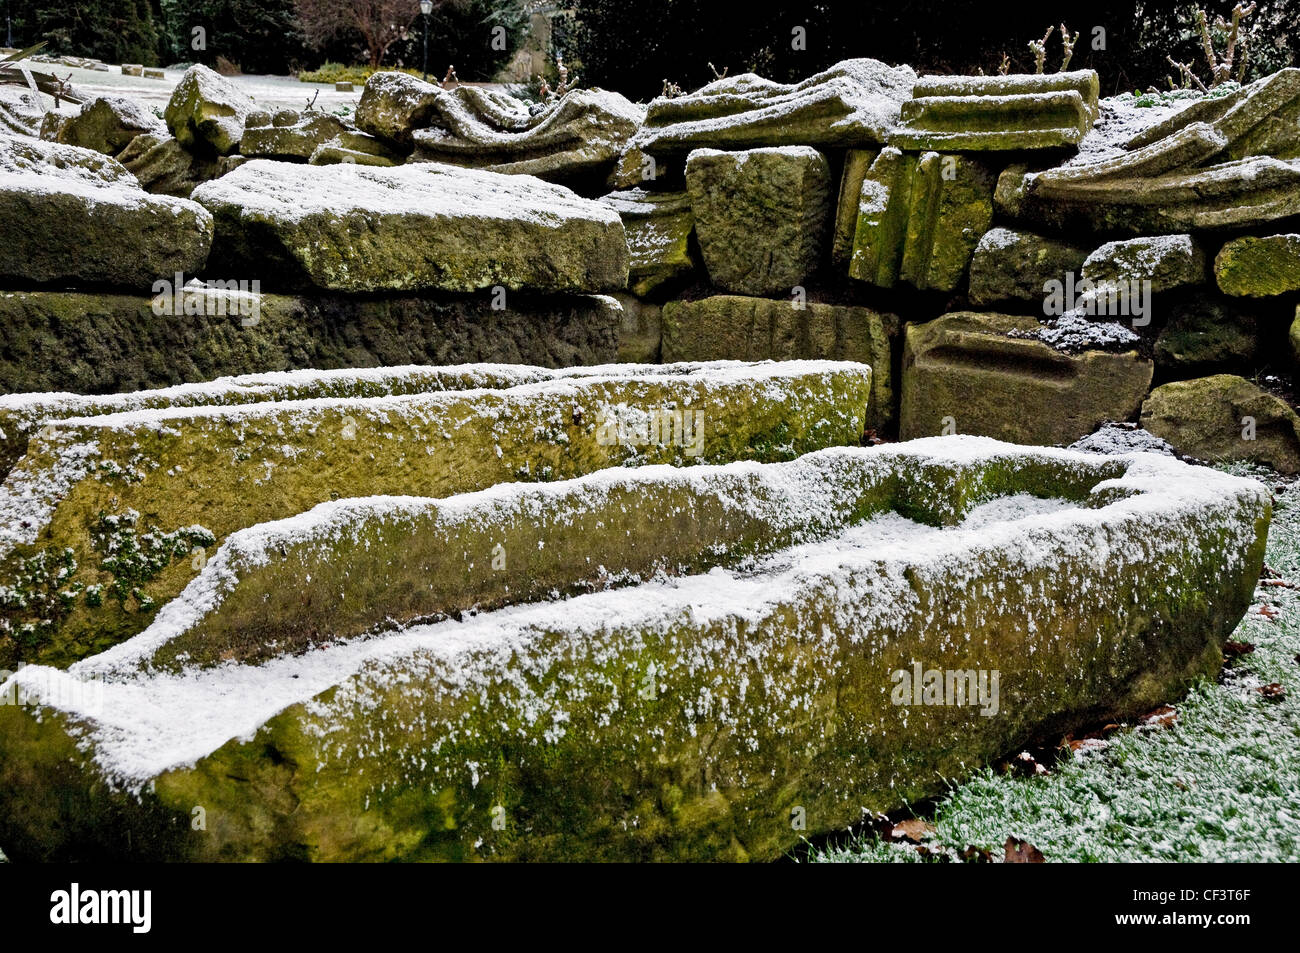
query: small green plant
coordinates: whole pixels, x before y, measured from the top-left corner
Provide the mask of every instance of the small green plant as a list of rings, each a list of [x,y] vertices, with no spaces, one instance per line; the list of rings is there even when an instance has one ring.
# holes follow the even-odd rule
[[[202,526],[185,527],[168,533],[153,525],[144,533],[138,533],[139,514],[132,509],[121,515],[99,514],[91,533],[93,547],[104,555],[99,568],[113,576],[105,591],[123,608],[128,599],[134,599],[141,610],[152,609],[153,599],[142,592],[140,586],[155,577],[175,559],[189,556],[196,547],[206,548],[216,544],[215,535]]]

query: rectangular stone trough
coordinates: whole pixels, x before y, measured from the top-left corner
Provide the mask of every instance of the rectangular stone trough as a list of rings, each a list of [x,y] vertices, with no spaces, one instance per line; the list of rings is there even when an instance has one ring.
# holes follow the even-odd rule
[[[1219,668],[1222,642],[1248,607],[1263,557],[1271,497],[1261,484],[1154,455],[1098,456],[951,436],[877,448],[831,448],[784,463],[604,471],[550,487],[528,484],[436,500],[353,500],[232,536],[182,597],[135,639],[65,670],[29,664],[0,686],[0,847],[12,859],[405,860],[772,859],[809,837],[942,791],[948,782],[1035,739],[1150,710]],[[371,626],[388,604],[398,621],[425,612],[442,620],[407,626]],[[311,616],[312,641],[289,625],[276,645],[274,628],[300,611]],[[257,642],[237,637],[258,606],[270,621]],[[320,573],[339,574],[337,598],[312,582]]]
[[[212,547],[239,529],[296,515],[329,500],[374,494],[444,496],[519,480],[559,480],[618,465],[724,463],[739,459],[784,460],[824,447],[860,443],[870,394],[871,369],[858,363],[813,362],[614,365],[568,372],[483,370],[410,371],[432,390],[440,377],[461,389],[380,397],[327,397],[222,403],[251,396],[248,389],[230,383],[211,387],[212,404],[139,409],[45,421],[0,487],[0,666],[20,659],[65,664],[133,636],[201,570]],[[332,379],[323,375],[305,386],[328,389]],[[268,384],[260,394],[271,399],[285,393]]]

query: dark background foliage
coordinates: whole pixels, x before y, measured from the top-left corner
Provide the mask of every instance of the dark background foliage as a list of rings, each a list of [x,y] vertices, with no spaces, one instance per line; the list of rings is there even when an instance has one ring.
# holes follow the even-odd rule
[[[1176,72],[1165,60],[1167,53],[1207,74],[1192,19],[1192,3],[1155,0],[1090,0],[1086,2],[938,0],[851,2],[772,3],[765,0],[657,0],[652,13],[631,16],[627,0],[574,0],[574,17],[562,34],[569,55],[582,63],[584,79],[643,99],[659,92],[666,78],[689,90],[714,78],[708,63],[734,74],[751,70],[781,82],[801,78],[849,57],[867,56],[933,73],[996,72],[1004,52],[1010,57],[1012,71],[1034,71],[1028,43],[1062,22],[1081,34],[1070,68],[1097,68],[1105,95],[1155,84],[1165,89],[1167,75]],[[1260,0],[1258,11],[1247,23],[1260,38],[1252,54],[1252,77],[1300,61],[1300,0]],[[1055,32],[1048,45],[1047,69],[1054,72],[1061,59],[1061,39]],[[1230,14],[1232,1],[1210,0],[1204,5],[1210,17]],[[792,30],[799,25],[807,30],[807,50],[792,49]],[[1105,50],[1092,50],[1093,27],[1105,29]]]
[[[1167,84],[1169,54],[1206,73],[1189,3],[1166,0],[1006,0],[997,4],[983,0],[824,0],[802,3],[761,0],[572,0],[558,5],[573,10],[556,25],[556,48],[579,70],[584,85],[603,85],[642,99],[658,94],[666,78],[689,90],[714,78],[708,63],[733,74],[751,70],[781,81],[802,78],[847,57],[870,56],[892,63],[909,63],[922,72],[996,72],[1004,52],[1015,71],[1033,71],[1033,57],[1026,45],[1062,21],[1081,34],[1071,66],[1098,69],[1105,94]],[[173,63],[199,61],[213,64],[220,55],[249,72],[284,72],[317,66],[322,61],[357,62],[358,44],[347,37],[320,51],[308,48],[294,25],[293,0],[2,0],[10,6],[15,42],[25,45],[45,38],[53,51],[99,57],[111,62]],[[473,0],[438,10],[431,23],[430,61],[439,74],[453,61],[462,78],[486,79],[507,60],[525,29],[524,0]],[[1250,77],[1300,62],[1300,0],[1262,0],[1248,24],[1252,41]],[[386,64],[419,65],[421,25],[418,21],[410,39],[394,45]],[[487,22],[507,23],[512,47],[504,53],[489,48]],[[190,49],[190,29],[201,24],[208,30],[206,52]],[[1211,17],[1229,14],[1233,0],[1209,0],[1204,5]],[[1048,70],[1060,63],[1061,41],[1055,33],[1049,43]],[[792,49],[792,29],[806,28],[807,50]],[[1095,27],[1105,29],[1105,49],[1092,49]]]

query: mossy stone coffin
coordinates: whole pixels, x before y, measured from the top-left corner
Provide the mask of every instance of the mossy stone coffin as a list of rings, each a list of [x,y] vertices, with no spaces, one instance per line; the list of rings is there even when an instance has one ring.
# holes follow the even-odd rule
[[[860,442],[870,395],[870,368],[841,362],[723,363],[702,365],[612,366],[602,374],[568,376],[499,389],[497,369],[491,368],[479,387],[391,397],[338,397],[131,411],[50,421],[29,438],[24,455],[0,487],[0,665],[22,659],[66,664],[134,635],[194,576],[212,545],[238,529],[300,513],[330,499],[383,494],[436,496],[482,489],[505,481],[565,479],[619,464],[728,462],[739,459],[784,460],[815,449]],[[694,424],[688,439],[674,428],[650,430],[660,415],[690,410]]]
[[[881,448],[835,448],[781,464],[607,471],[557,486],[522,485],[431,502],[369,500],[317,512],[284,560],[275,555],[291,526],[268,527],[264,593],[271,616],[285,617],[313,560],[363,566],[360,547],[328,553],[331,520],[352,519],[390,529],[370,538],[398,571],[405,524],[425,560],[445,539],[444,565],[464,561],[463,573],[437,583],[463,604],[513,586],[509,606],[289,654],[268,642],[244,661],[171,658],[179,673],[150,666],[150,654],[186,627],[150,633],[68,671],[28,665],[0,687],[11,703],[0,706],[0,846],[11,859],[372,860],[772,860],[804,839],[934,794],[979,765],[1043,736],[1149,710],[1220,666],[1222,642],[1251,602],[1271,513],[1269,492],[1260,484],[1153,455],[1097,456],[952,436]],[[936,695],[902,688],[916,668],[975,676]],[[690,524],[698,545],[683,550],[653,527]],[[236,625],[246,611],[219,598],[210,608]],[[534,590],[555,583],[557,602]]]

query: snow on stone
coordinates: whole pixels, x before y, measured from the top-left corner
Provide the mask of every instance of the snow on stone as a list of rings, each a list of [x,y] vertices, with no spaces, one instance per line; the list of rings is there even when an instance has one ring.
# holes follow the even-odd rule
[[[308,715],[324,732],[338,711],[372,708],[395,676],[422,692],[419,671],[440,672],[439,691],[478,692],[486,658],[517,659],[525,669],[543,671],[566,646],[545,648],[544,632],[563,631],[593,652],[609,651],[614,630],[628,634],[668,631],[679,619],[721,620],[729,626],[760,622],[779,604],[797,592],[830,591],[854,616],[844,624],[856,632],[886,632],[899,601],[914,597],[904,572],[912,567],[975,580],[982,566],[1002,558],[1031,568],[1145,558],[1153,548],[1182,545],[1182,536],[1160,528],[1263,503],[1268,491],[1257,483],[1152,454],[1129,454],[1109,460],[1120,465],[1124,475],[1099,481],[1091,492],[1106,499],[1106,506],[1069,505],[1061,501],[995,500],[969,510],[959,525],[939,530],[890,513],[853,527],[834,538],[781,551],[744,568],[716,568],[706,573],[534,605],[516,606],[275,659],[258,665],[227,664],[214,669],[95,680],[98,696],[77,689],[96,673],[93,658],[68,673],[39,665],[22,668],[0,691],[16,686],[33,697],[66,699],[63,710],[82,719],[81,742],[114,781],[135,788],[167,768],[192,763],[232,738],[248,739],[271,717],[294,703],[306,703]],[[878,448],[838,448],[821,452],[878,465],[913,463],[951,467],[1030,458],[1094,470],[1098,457],[1067,450],[1018,448],[986,438],[945,436]],[[521,716],[535,723],[550,717],[545,698],[520,701]],[[508,494],[524,490],[505,487],[484,493]],[[617,476],[595,474],[590,480],[611,480]]]
[[[487,218],[508,222],[526,221],[550,227],[575,218],[622,225],[617,213],[600,203],[580,197],[568,189],[527,175],[509,175],[432,163],[422,163],[386,168],[349,164],[310,166],[260,159],[244,163],[236,171],[196,188],[194,198],[205,203],[229,203],[243,208],[244,214],[261,215],[277,221],[296,223],[316,215],[344,216],[355,213]]]

